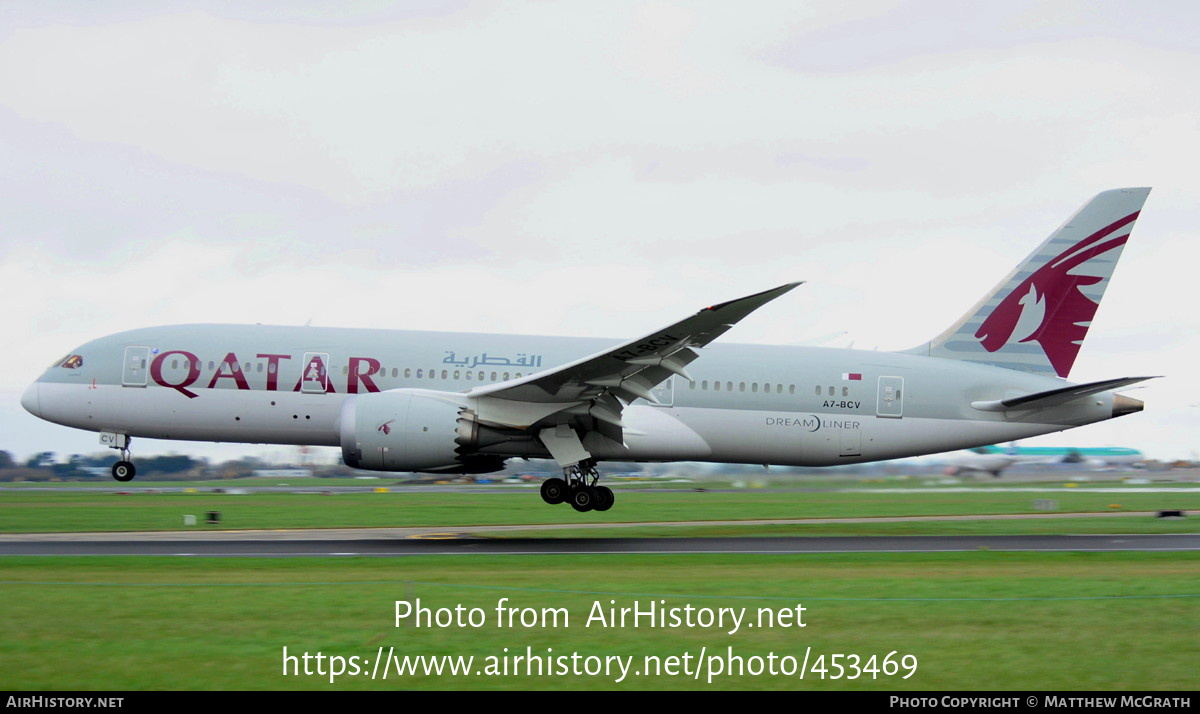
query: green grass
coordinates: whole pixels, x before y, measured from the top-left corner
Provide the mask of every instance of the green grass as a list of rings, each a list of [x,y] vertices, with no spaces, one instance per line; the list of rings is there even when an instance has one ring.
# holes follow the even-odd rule
[[[131,557],[0,558],[0,593],[5,599],[0,655],[0,688],[12,690],[271,689],[640,689],[1121,690],[1193,690],[1200,656],[1200,554],[1196,553],[971,553],[960,554],[474,556],[318,559],[227,559]],[[742,657],[812,653],[913,654],[920,664],[911,679],[844,680],[762,676],[719,677],[711,685],[682,676],[631,676],[619,684],[605,676],[419,676],[381,681],[347,675],[330,684],[328,677],[282,676],[283,649],[373,658],[379,647],[407,654],[497,655],[524,651],[634,656],[724,652],[728,646]],[[717,628],[584,627],[592,604],[626,606],[660,600],[672,607],[793,608],[802,603],[807,627],[744,628],[733,635]],[[481,607],[488,619],[482,628],[394,626],[394,601],[420,599],[428,608]],[[519,608],[567,607],[570,626],[553,629],[497,628],[494,611],[502,596]]]
[[[114,690],[165,689],[581,689],[1194,690],[1200,620],[1200,553],[1009,553],[982,551],[930,554],[435,556],[384,558],[295,558],[1,557],[0,689]],[[620,491],[615,511],[583,514],[542,504],[530,488],[507,493],[432,493],[398,490],[385,494],[147,494],[3,492],[0,496],[0,528],[7,531],[178,530],[182,514],[221,511],[226,528],[257,528],[501,524],[1030,513],[1033,498],[1055,498],[1061,511],[1200,509],[1196,492],[1093,494],[1064,488],[1052,495],[998,492],[839,493],[755,490],[727,493]],[[282,647],[292,654],[307,652],[373,658],[380,647],[405,654],[492,656],[525,652],[592,655],[661,656],[722,652],[750,656],[852,653],[861,655],[914,654],[920,665],[912,678],[837,680],[745,675],[698,682],[684,676],[631,676],[617,684],[612,676],[417,676],[378,682],[364,676],[282,676]],[[987,521],[753,526],[687,526],[496,533],[500,536],[887,535],[954,533],[1195,533],[1198,518],[1174,521],[1130,516]],[[793,607],[802,602],[808,628],[744,628],[733,636],[721,630],[584,627],[592,603],[627,606],[663,599],[672,607]],[[489,618],[483,628],[394,627],[393,601],[419,598],[429,607],[481,607]],[[516,607],[567,607],[572,625],[555,629],[497,629],[493,609],[504,596]]]
[[[703,537],[854,536],[974,535],[1129,534],[1192,534],[1200,532],[1200,517],[1165,520],[1150,516],[1128,516],[1124,517],[1068,518],[997,520],[885,522],[877,523],[829,523],[730,525],[624,526],[617,528],[573,528],[534,530],[506,530],[471,532],[472,537],[503,538],[620,538],[647,537],[680,538]]]
[[[207,493],[81,493],[12,491],[0,493],[0,532],[170,530],[182,528],[184,514],[198,515],[200,522],[207,511],[221,512],[222,528],[235,529],[499,525],[521,524],[631,522],[1033,513],[1032,500],[1050,496],[1043,494],[979,491],[946,493],[934,490],[911,493],[872,493],[773,491],[701,492],[618,491],[616,506],[609,512],[576,513],[565,506],[546,506],[532,489],[509,493],[435,492],[344,493],[335,495],[281,493],[219,494]],[[1062,512],[1108,512],[1114,504],[1127,511],[1169,509],[1200,510],[1200,490],[1172,493],[1092,493],[1065,488],[1052,494]]]

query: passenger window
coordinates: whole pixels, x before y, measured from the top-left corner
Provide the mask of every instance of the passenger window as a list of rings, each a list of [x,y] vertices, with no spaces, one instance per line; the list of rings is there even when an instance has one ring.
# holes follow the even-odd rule
[[[744,382],[740,382],[739,385],[739,392],[745,392],[746,388],[746,383]]]
[[[466,380],[471,381],[472,379],[472,372],[468,371],[465,374]]]
[[[708,387],[708,381],[704,379],[701,383],[701,390],[703,391],[707,391]]]
[[[848,396],[849,389],[845,386],[842,387],[842,392],[841,396],[845,397]]]
[[[263,372],[263,362],[262,364],[261,362],[257,364],[256,370],[259,374]]]
[[[406,368],[404,371],[403,375],[405,379],[407,379],[411,377],[411,368]],[[418,377],[420,376],[418,373]]]
[[[455,370],[453,374],[455,380],[459,380],[460,378],[460,370]]]
[[[721,383],[718,381],[714,381],[714,390],[717,391],[721,391]]]
[[[789,394],[794,394],[795,392],[795,386],[796,385],[793,384],[789,385]]]
[[[268,364],[268,374],[275,374],[277,371],[277,363],[272,362]]]
[[[441,379],[445,380],[446,379],[448,378],[448,371],[446,370],[442,370],[441,373]]]
[[[821,386],[816,386],[815,391],[816,396],[821,396],[822,390]]]
[[[416,371],[415,376],[418,380],[419,379],[423,377],[423,369],[419,368]]]
[[[511,378],[508,372],[504,372],[506,373],[503,373],[503,380],[501,381],[507,381]]]
[[[765,383],[764,386],[764,392],[766,393],[770,393],[771,391],[771,387],[770,383]]]
[[[490,377],[490,381],[495,382],[497,379],[497,373],[495,372],[491,372]]]
[[[757,393],[758,391],[758,384],[756,383],[752,383],[751,385],[751,389],[752,393]]]

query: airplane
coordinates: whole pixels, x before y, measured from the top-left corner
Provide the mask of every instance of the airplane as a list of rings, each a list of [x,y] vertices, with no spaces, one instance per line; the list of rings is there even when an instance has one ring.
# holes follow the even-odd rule
[[[1101,468],[1114,465],[1132,465],[1145,460],[1145,455],[1139,450],[1126,447],[1023,447],[1012,445],[1005,447],[992,445],[973,448],[950,456],[946,470],[949,475],[958,475],[973,472],[989,473],[998,478],[1006,468],[1016,465],[1071,464],[1083,465],[1091,468]]]
[[[43,420],[100,433],[100,442],[121,452],[111,474],[120,482],[135,477],[130,451],[132,437],[230,442],[341,446],[344,464],[363,470],[469,474],[496,472],[511,458],[551,458],[564,473],[542,483],[541,498],[549,504],[568,503],[577,511],[608,510],[616,500],[611,489],[599,484],[601,461],[682,461],[805,466],[848,464],[922,455],[1022,439],[1140,412],[1144,403],[1116,391],[1152,377],[1125,377],[1081,384],[1065,381],[1150,188],[1106,190],[1087,203],[945,332],[909,350],[886,352],[823,347],[716,343],[718,338],[757,309],[797,287],[796,282],[705,308],[679,321],[626,343],[590,338],[249,325],[177,325],[130,330],[85,343],[49,368],[21,397],[24,408]]]

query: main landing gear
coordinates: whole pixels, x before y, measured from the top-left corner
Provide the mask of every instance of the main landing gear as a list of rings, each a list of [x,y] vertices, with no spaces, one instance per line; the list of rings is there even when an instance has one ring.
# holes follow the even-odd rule
[[[546,503],[553,504],[568,502],[576,511],[584,512],[592,510],[607,511],[612,507],[615,501],[615,495],[609,487],[597,485],[600,475],[591,459],[564,468],[564,478],[550,478],[541,485],[541,496]]]
[[[130,443],[133,439],[126,437],[121,440],[122,445],[110,447],[120,450],[121,455],[121,459],[113,465],[111,470],[113,478],[120,482],[126,482],[130,481],[135,477],[136,469],[130,460],[131,456]]]

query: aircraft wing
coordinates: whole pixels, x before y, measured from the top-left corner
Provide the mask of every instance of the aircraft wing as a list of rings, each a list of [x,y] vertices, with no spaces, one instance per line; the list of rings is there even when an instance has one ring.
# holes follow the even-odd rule
[[[651,390],[674,374],[690,379],[685,367],[699,356],[695,349],[706,346],[756,309],[802,284],[795,282],[749,296],[704,308],[691,316],[641,337],[554,368],[516,379],[472,389],[465,395],[476,400],[476,421],[525,429],[553,414],[573,409],[573,424],[582,431],[597,430],[620,443],[622,402],[627,403],[639,398],[657,402]],[[600,424],[583,421],[589,416]]]
[[[478,387],[468,392],[469,397],[487,396],[533,402],[563,402],[591,398],[607,390],[629,401],[640,397],[654,402],[650,389],[674,373],[690,380],[684,368],[699,355],[691,348],[706,346],[756,309],[801,284],[796,282],[742,298],[708,307],[674,324],[606,350],[551,369],[506,382]]]

